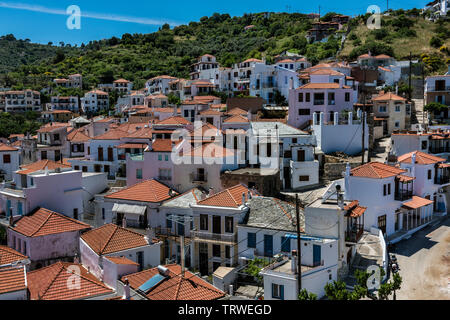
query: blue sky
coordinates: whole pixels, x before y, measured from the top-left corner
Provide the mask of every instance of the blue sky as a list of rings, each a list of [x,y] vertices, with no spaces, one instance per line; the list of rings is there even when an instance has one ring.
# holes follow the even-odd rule
[[[297,12],[306,13],[317,12],[320,3],[322,14],[332,11],[350,15],[365,13],[369,5],[378,5],[382,11],[386,9],[386,0],[341,0],[303,1],[243,0],[211,1],[197,0],[185,1],[173,0],[169,1],[129,0],[116,1],[106,0],[46,0],[40,1],[20,0],[14,1],[8,0],[0,1],[0,35],[12,33],[18,38],[46,44],[50,41],[57,43],[62,42],[74,44],[108,38],[115,36],[119,37],[125,33],[147,33],[156,31],[162,23],[167,22],[172,25],[183,24],[193,21],[197,21],[203,16],[211,16],[214,12],[223,13],[228,13],[232,16],[239,16],[246,13],[270,11],[275,12]],[[69,5],[76,5],[80,7],[82,15],[80,30],[69,30],[66,26],[68,15],[64,13]],[[415,7],[421,8],[430,0],[389,0],[389,7],[395,9],[402,8],[407,9]]]

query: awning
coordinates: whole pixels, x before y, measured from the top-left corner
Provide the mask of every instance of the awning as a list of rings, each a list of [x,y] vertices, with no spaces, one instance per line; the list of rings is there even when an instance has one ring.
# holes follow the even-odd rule
[[[119,204],[115,203],[113,207],[112,211],[117,213],[117,212],[121,213],[130,214],[140,215],[144,215],[146,210],[146,206],[133,205],[123,204]]]
[[[405,207],[411,209],[415,209],[429,205],[433,203],[433,201],[423,198],[417,196],[413,196],[411,201],[410,201],[403,203],[403,207]]]

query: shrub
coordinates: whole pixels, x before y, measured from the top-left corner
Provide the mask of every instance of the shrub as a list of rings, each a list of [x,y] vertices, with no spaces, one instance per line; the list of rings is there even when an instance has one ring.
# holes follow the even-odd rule
[[[443,45],[443,41],[444,42],[441,38],[437,36],[433,36],[430,41],[430,45],[433,47],[438,48]]]

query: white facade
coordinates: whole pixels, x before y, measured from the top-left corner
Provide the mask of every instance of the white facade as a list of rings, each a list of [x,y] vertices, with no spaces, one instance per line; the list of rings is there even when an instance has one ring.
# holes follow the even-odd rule
[[[13,177],[13,173],[19,169],[20,159],[20,153],[18,149],[14,151],[7,151],[9,150],[2,151],[0,147],[0,167],[1,175],[3,175],[3,179],[6,181],[10,181]]]
[[[18,112],[35,111],[39,112],[42,111],[41,101],[39,92],[28,89],[21,91],[6,91],[5,96],[5,112]]]
[[[109,108],[109,98],[108,93],[102,91],[96,90],[86,93],[85,95],[81,100],[81,107],[83,112],[86,113],[93,113],[104,110],[108,110]]]

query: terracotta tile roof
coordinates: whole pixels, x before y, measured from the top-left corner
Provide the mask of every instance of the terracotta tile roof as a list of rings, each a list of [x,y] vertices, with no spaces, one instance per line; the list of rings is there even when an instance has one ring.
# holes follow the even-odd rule
[[[194,96],[193,99],[195,101],[208,101],[208,102],[216,100],[221,100],[221,98],[216,96],[210,95],[206,95],[208,96]]]
[[[20,140],[18,140],[13,143],[11,145],[17,148],[18,147],[22,147],[22,141]]]
[[[97,279],[93,274],[88,272],[81,264],[68,263],[59,261],[49,266],[27,273],[28,284],[28,288],[30,292],[30,300],[74,300],[85,299],[101,295],[113,294],[113,290],[109,288]],[[79,279],[79,288],[72,288],[66,284],[73,283],[74,277]],[[72,271],[76,268],[80,271],[80,275]]]
[[[167,99],[168,97],[166,95],[162,94],[154,94],[156,95],[151,95],[145,98],[150,100],[155,99]]]
[[[18,151],[18,149],[10,146],[11,145],[3,144],[5,143],[0,143],[0,152],[3,151]]]
[[[154,179],[150,179],[152,180],[147,180],[106,196],[104,198],[111,199],[115,199],[135,201],[150,202],[155,203],[163,201],[171,198],[170,192],[172,189],[165,185]],[[174,191],[174,195],[179,193],[175,192]]]
[[[237,208],[242,205],[242,194],[245,193],[245,198],[247,202],[248,198],[248,191],[251,189],[242,184],[240,184],[224,190],[205,199],[198,202],[198,205],[212,206],[223,207],[230,207]]]
[[[96,90],[89,91],[88,94],[104,95],[108,95],[109,94],[101,90],[96,89]]]
[[[105,133],[92,138],[94,140],[119,140],[124,137],[129,133],[118,128],[116,129],[112,129]]]
[[[81,129],[74,130],[68,134],[67,139],[67,140],[71,142],[76,143],[88,142],[91,138],[82,132],[84,131],[83,128],[79,128]]]
[[[415,163],[423,165],[434,164],[440,162],[444,162],[447,160],[446,159],[418,151],[415,151],[408,153],[398,157],[398,162],[405,163],[411,163],[412,159],[412,155],[415,154],[416,159]]]
[[[248,59],[242,62],[242,63],[253,62],[261,62],[262,64],[263,60],[252,58],[250,59]]]
[[[144,235],[136,232],[129,229],[123,228],[114,224],[106,224],[98,228],[93,229],[83,234],[80,238],[98,255],[105,255],[125,250],[149,245]],[[152,239],[152,244],[159,241],[156,239]]]
[[[215,300],[224,297],[225,293],[216,288],[206,281],[198,277],[186,270],[183,278],[181,275],[181,266],[174,264],[164,266],[170,271],[168,277],[162,281],[145,294],[148,299],[153,300]],[[159,274],[158,268],[153,268],[137,273],[124,276],[121,279],[122,282],[128,279],[130,286],[135,290],[136,290],[147,281],[155,275]]]
[[[23,138],[26,136],[23,134],[11,134],[9,137],[9,139],[14,138]]]
[[[159,152],[172,152],[173,148],[172,141],[171,139],[156,139],[152,144],[152,151]],[[176,143],[177,144],[180,142]]]
[[[317,69],[310,72],[310,74],[315,75],[330,75],[339,76],[343,76],[344,74],[340,72],[338,72],[330,68],[331,69],[327,69],[323,68],[325,69]]]
[[[191,157],[214,158],[218,158],[234,156],[234,151],[230,149],[225,148],[216,144],[217,143],[204,143],[203,145],[195,148],[190,149],[188,152],[183,154],[183,156]]]
[[[221,112],[217,110],[213,110],[209,109],[210,110],[207,110],[200,112],[200,115],[220,115],[218,116],[222,115],[222,112]]]
[[[116,264],[127,265],[139,265],[139,264],[123,256],[118,257],[116,256],[107,256],[106,258],[112,262]]]
[[[141,143],[125,143],[120,145],[119,145],[115,148],[120,149],[128,149],[126,148],[133,149],[145,149],[148,145],[149,144]]]
[[[198,80],[191,83],[191,85],[194,85],[200,87],[214,87],[214,84],[208,81],[204,80]]]
[[[415,177],[411,177],[404,175],[398,175],[397,178],[400,182],[407,182],[412,181],[416,179]]]
[[[191,124],[191,122],[182,117],[178,116],[173,116],[163,120],[156,123],[158,125],[187,125]]]
[[[390,56],[383,54],[381,54],[374,57],[377,59],[387,59],[391,58]]]
[[[149,127],[145,128],[145,127],[143,128],[138,130],[130,134],[126,135],[127,138],[144,139],[152,139],[154,131]]]
[[[160,75],[162,76],[157,76],[150,79],[148,81],[159,79],[176,79],[178,78],[166,75]]]
[[[48,133],[58,129],[60,129],[64,127],[68,127],[70,125],[66,123],[59,123],[55,122],[53,123],[49,123],[41,127],[37,132],[40,133]]]
[[[406,99],[399,96],[391,92],[390,92],[379,95],[371,100],[374,101],[386,101],[390,100],[399,101],[406,101]]]
[[[294,63],[294,60],[290,59],[286,59],[276,62],[277,64],[280,63]]]
[[[191,137],[214,137],[219,135],[222,134],[222,130],[220,130],[216,127],[213,125],[209,123],[203,123],[203,124],[201,128],[201,133],[200,130],[197,128],[193,129],[190,134]]]
[[[131,82],[125,79],[119,79],[117,80],[116,80],[112,83],[128,83]]]
[[[338,89],[340,88],[340,84],[338,83],[308,83],[306,84],[301,86],[297,89]],[[348,89],[351,87],[343,85],[345,86],[343,86],[344,89]]]
[[[6,246],[0,245],[0,265],[9,264],[26,259],[28,259],[28,257],[24,255],[13,249]]]
[[[223,123],[247,123],[249,122],[248,118],[241,115],[234,115],[230,117],[223,121]]]
[[[247,115],[248,113],[248,112],[240,108],[234,108],[228,112],[227,111],[227,115]]]
[[[433,201],[423,198],[417,196],[413,196],[411,200],[407,202],[403,203],[403,206],[411,209],[415,209],[432,204],[433,202]]]
[[[86,230],[91,228],[91,226],[78,220],[72,219],[61,214],[42,208],[30,216],[24,216],[16,222],[14,224],[11,228],[13,230],[28,237],[36,237],[67,232]]]
[[[18,268],[10,267],[0,268],[0,294],[22,290],[27,290],[26,281],[26,274],[25,267],[23,266]]]
[[[20,174],[29,174],[38,171],[45,170],[46,166],[49,170],[56,170],[54,169],[59,168],[63,169],[66,168],[71,168],[71,165],[64,164],[64,163],[57,162],[50,160],[41,160],[27,165],[23,165],[19,168],[21,168],[21,170],[17,172]]]
[[[395,167],[391,166],[378,162],[371,162],[355,168],[351,170],[351,176],[362,177],[377,179],[381,179],[398,175],[407,172],[404,170],[402,170]]]

